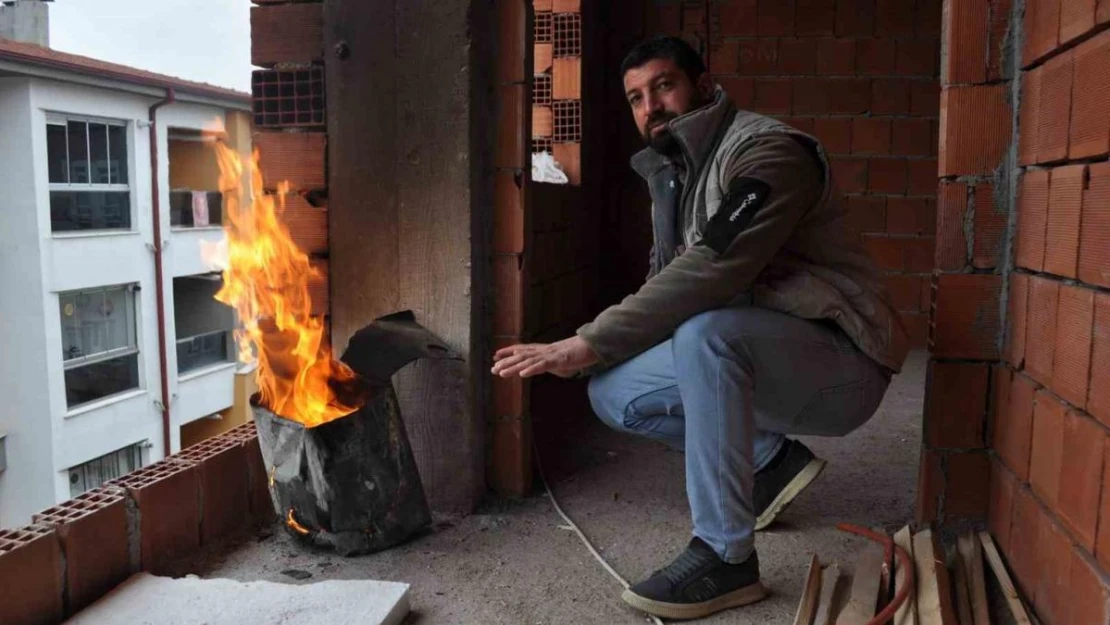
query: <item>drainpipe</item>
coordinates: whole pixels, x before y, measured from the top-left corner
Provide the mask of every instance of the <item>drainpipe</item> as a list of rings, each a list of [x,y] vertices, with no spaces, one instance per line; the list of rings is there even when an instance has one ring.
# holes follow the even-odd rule
[[[171,431],[169,383],[167,366],[168,362],[165,323],[165,308],[163,266],[163,243],[161,225],[158,145],[157,124],[157,110],[162,107],[175,101],[175,89],[167,88],[166,97],[150,106],[149,111],[149,132],[152,198],[153,242],[152,248],[155,262],[156,306],[158,329],[158,338],[163,438],[163,455],[167,457],[171,454]]]

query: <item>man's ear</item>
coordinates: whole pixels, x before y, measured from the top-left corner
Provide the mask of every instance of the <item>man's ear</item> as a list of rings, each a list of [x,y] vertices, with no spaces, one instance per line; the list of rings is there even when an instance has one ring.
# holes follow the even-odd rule
[[[715,92],[715,85],[709,72],[704,72],[698,79],[696,85],[697,90],[705,100],[712,100]]]

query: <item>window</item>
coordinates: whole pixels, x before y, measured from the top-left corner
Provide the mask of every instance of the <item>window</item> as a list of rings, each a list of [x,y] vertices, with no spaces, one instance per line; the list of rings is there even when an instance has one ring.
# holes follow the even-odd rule
[[[63,293],[59,296],[67,405],[71,408],[109,396],[137,388],[139,384],[134,284]]]
[[[215,299],[215,295],[222,286],[222,278],[218,273],[174,278],[174,308],[178,375],[216,364],[233,362],[236,356],[233,337],[234,313],[230,307]]]
[[[141,444],[135,444],[105,455],[70,469],[69,474],[71,497],[77,497],[83,493],[98,487],[109,481],[123,476],[142,467],[142,448]]]
[[[223,142],[220,137],[193,129],[172,127],[167,130],[168,168],[170,189],[169,194],[169,210],[171,226],[175,228],[218,227],[223,224],[223,197],[220,191],[220,172],[215,144]]]
[[[65,232],[96,230],[129,230],[131,226],[131,208],[128,178],[128,153],[125,123],[119,122],[52,118],[47,121],[47,146],[52,232]]]
[[[195,227],[218,226],[223,223],[222,208],[222,193],[218,191],[203,191],[181,190],[174,189],[170,193],[170,213],[171,227]]]

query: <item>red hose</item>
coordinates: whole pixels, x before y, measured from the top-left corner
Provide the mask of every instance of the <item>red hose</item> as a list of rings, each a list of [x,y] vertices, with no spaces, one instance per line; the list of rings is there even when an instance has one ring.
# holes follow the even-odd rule
[[[893,549],[904,569],[907,573],[904,585],[897,591],[893,600],[881,611],[876,616],[866,623],[866,625],[883,625],[891,620],[897,610],[907,599],[911,591],[915,586],[915,579],[913,563],[907,552],[901,547],[894,543],[889,536],[861,527],[844,523],[836,525],[838,530],[858,535],[882,544],[888,550]]]

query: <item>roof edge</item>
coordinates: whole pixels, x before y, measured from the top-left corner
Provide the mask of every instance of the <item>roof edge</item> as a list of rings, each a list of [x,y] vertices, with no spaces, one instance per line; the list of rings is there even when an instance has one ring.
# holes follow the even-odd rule
[[[162,90],[173,89],[180,99],[194,100],[194,98],[180,98],[187,95],[199,96],[211,104],[218,102],[224,103],[238,109],[251,110],[252,99],[250,94],[214,86],[210,87],[182,79],[174,79],[168,76],[163,77],[145,70],[136,70],[152,74],[149,78],[107,68],[92,67],[56,58],[51,58],[0,48],[0,59],[19,64],[66,72],[79,75],[99,78],[140,87],[151,87]]]

